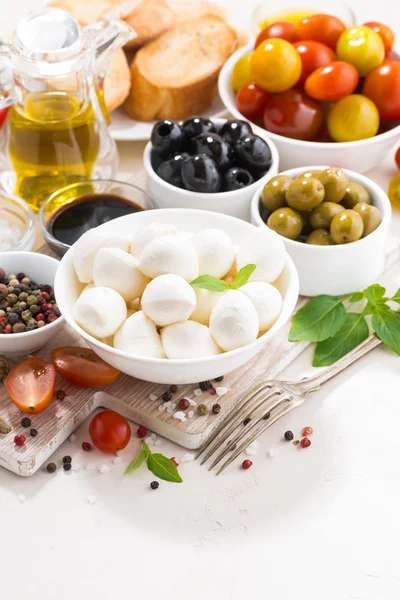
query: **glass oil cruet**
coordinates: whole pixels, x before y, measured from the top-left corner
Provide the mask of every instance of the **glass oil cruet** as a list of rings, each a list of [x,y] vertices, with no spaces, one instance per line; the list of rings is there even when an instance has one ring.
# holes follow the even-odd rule
[[[34,209],[38,209],[50,194],[63,186],[91,179],[113,178],[116,174],[118,158],[116,146],[108,131],[108,114],[104,103],[103,90],[104,77],[112,55],[135,35],[132,29],[121,21],[110,19],[82,28],[71,14],[56,8],[47,8],[32,12],[20,22],[8,44],[0,46],[0,108],[10,107],[6,122],[0,131],[0,186],[27,201]]]

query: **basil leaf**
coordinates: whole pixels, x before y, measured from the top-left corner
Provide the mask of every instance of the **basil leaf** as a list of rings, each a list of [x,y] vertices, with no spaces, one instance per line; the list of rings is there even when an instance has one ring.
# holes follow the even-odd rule
[[[191,286],[209,290],[210,291],[215,291],[220,292],[224,291],[229,288],[229,284],[226,282],[209,275],[203,275],[193,280],[190,284]]]
[[[313,362],[313,366],[318,367],[331,365],[344,356],[365,340],[369,335],[369,328],[363,313],[347,313],[345,319],[343,326],[337,334],[333,337],[317,344]]]
[[[390,300],[395,302],[400,303],[400,288],[396,293]]]
[[[253,264],[248,264],[241,268],[238,272],[236,276],[236,287],[238,288],[242,286],[246,283],[247,283],[250,277],[255,270],[257,265]]]
[[[293,342],[303,340],[303,341],[318,342],[325,340],[333,336],[340,330],[344,323],[346,316],[346,311],[343,305],[343,299],[326,295],[321,295],[311,300],[296,313],[293,318],[289,335],[289,341]]]
[[[148,469],[156,476],[160,479],[171,482],[181,483],[182,480],[176,467],[170,459],[161,454],[153,453],[148,457],[147,463]]]
[[[126,475],[131,473],[137,470],[149,456],[150,456],[151,452],[146,442],[142,441],[142,446],[141,450],[137,456],[128,466],[125,471],[124,475]]]
[[[364,297],[364,296],[363,292],[357,292],[353,294],[352,294],[349,299],[349,302],[353,303],[361,301]]]
[[[371,323],[374,330],[377,335],[381,340],[385,344],[394,352],[400,356],[400,315],[398,312],[394,311],[387,306],[382,306],[372,317]]]
[[[367,299],[369,304],[373,307],[377,305],[385,302],[384,296],[386,292],[385,288],[378,284],[375,284],[368,287],[364,292],[364,294]]]

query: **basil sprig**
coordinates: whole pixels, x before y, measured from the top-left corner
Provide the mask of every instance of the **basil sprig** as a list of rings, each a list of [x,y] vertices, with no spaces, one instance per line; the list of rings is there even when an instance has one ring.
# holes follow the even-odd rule
[[[146,460],[148,469],[158,478],[169,482],[181,483],[183,481],[176,467],[172,461],[160,453],[152,453],[146,442],[142,439],[142,447],[139,453],[129,465],[125,471],[125,475],[135,472]]]
[[[229,283],[225,281],[206,274],[200,276],[191,282],[191,286],[200,288],[216,292],[221,292],[232,289],[237,290],[246,283],[247,283],[250,277],[256,268],[256,264],[248,264],[238,271],[234,283]]]

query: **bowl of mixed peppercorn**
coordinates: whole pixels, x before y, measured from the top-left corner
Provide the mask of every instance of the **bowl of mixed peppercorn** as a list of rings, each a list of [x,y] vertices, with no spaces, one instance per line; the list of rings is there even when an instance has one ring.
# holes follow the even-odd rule
[[[57,305],[53,288],[55,275],[59,264],[58,260],[42,254],[27,252],[8,252],[0,254],[0,354],[10,356],[28,354],[37,350],[53,339],[57,331],[63,324],[63,319]]]

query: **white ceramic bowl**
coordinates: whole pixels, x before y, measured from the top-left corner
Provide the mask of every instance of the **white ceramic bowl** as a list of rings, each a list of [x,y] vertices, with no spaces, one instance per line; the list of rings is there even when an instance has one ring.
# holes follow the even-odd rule
[[[110,347],[91,336],[78,326],[73,317],[73,307],[83,287],[77,280],[73,266],[71,249],[64,255],[56,276],[55,291],[59,307],[68,324],[79,333],[94,351],[108,363],[125,373],[143,380],[166,384],[177,384],[192,383],[212,379],[232,371],[251,360],[261,349],[289,319],[295,307],[298,296],[298,277],[292,261],[288,256],[285,267],[276,284],[283,297],[283,308],[278,320],[271,329],[251,344],[236,350],[211,357],[196,359],[156,359],[137,356]],[[184,209],[161,210],[133,214],[112,221],[101,226],[103,230],[116,231],[122,234],[131,234],[135,228],[155,222],[160,222],[172,224],[183,230],[197,232],[207,228],[211,221],[214,228],[220,228],[228,233],[237,244],[251,233],[253,226],[241,220],[229,216],[196,210]]]
[[[250,222],[250,207],[251,199],[259,184],[267,181],[278,173],[279,165],[279,156],[276,147],[265,130],[258,128],[256,134],[263,138],[269,145],[272,156],[272,162],[269,170],[263,177],[248,187],[230,192],[210,193],[211,194],[193,192],[176,187],[166,182],[156,174],[151,164],[151,141],[146,146],[144,152],[144,165],[147,175],[147,191],[156,208],[184,208],[197,209],[221,213],[245,220]],[[212,119],[217,126],[222,126],[227,119]]]
[[[33,212],[27,203],[17,196],[0,191],[0,220],[4,219],[8,221],[10,225],[18,227],[21,231],[21,238],[17,246],[11,251],[30,251],[33,247],[35,239],[35,217]],[[0,240],[0,252],[2,252],[1,238]],[[9,249],[4,249],[3,252],[9,252]]]
[[[37,253],[16,251],[0,253],[0,267],[4,269],[7,274],[13,273],[24,272],[34,281],[41,284],[46,284],[54,287],[54,282],[57,269],[59,265],[59,261],[51,257]],[[13,356],[23,356],[34,352],[42,347],[52,340],[64,323],[64,319],[60,316],[56,321],[41,328],[32,331],[16,334],[0,335],[0,355]]]
[[[333,165],[354,170],[363,173],[375,167],[381,163],[383,157],[393,149],[398,143],[400,135],[400,125],[386,132],[371,138],[354,142],[336,143],[313,142],[297,140],[285,137],[269,132],[256,125],[252,125],[254,132],[259,136],[263,131],[274,142],[278,150],[281,169],[301,167],[316,163]],[[236,118],[243,119],[243,115],[236,109],[235,94],[231,82],[233,68],[239,59],[253,50],[254,42],[240,49],[229,58],[220,72],[219,81],[219,94],[228,111]]]
[[[392,210],[390,202],[386,194],[377,184],[367,177],[346,169],[349,179],[358,183],[365,187],[370,194],[373,204],[381,211],[383,219],[379,227],[368,236],[352,243],[332,246],[318,246],[290,240],[282,237],[287,251],[296,266],[299,275],[301,295],[316,296],[321,294],[340,295],[362,290],[369,285],[375,283],[385,267],[387,241],[389,233]],[[263,189],[261,186],[252,199],[252,223],[258,226],[264,223],[260,215],[260,195]],[[279,174],[287,175],[295,178],[305,171],[303,167],[285,171]],[[327,166],[310,166],[305,170],[324,170]]]

